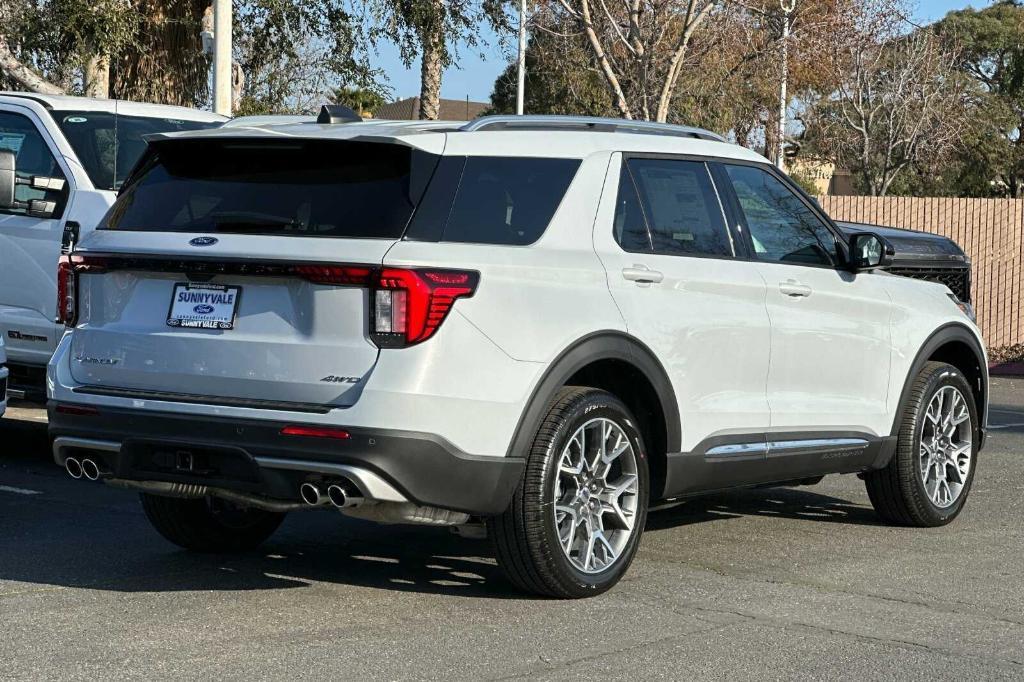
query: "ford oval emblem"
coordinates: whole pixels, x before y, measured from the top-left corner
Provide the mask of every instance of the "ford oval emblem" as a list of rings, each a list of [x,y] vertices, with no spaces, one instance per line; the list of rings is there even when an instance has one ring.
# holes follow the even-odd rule
[[[193,246],[200,247],[211,246],[219,242],[218,238],[207,236],[202,237],[197,237],[190,240],[189,244]]]
[[[214,307],[208,304],[200,304],[195,306],[193,310],[197,314],[205,315],[211,313],[215,310]]]

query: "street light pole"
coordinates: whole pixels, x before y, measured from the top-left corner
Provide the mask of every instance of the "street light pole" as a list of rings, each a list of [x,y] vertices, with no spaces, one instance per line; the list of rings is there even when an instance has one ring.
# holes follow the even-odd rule
[[[776,163],[780,170],[785,170],[784,146],[787,117],[788,58],[788,46],[790,31],[791,14],[795,10],[796,0],[780,0],[780,4],[783,14],[783,21],[781,47],[781,73],[778,134],[777,142]]]
[[[518,61],[517,76],[517,94],[516,115],[524,115],[525,77],[526,66],[525,62],[526,50],[526,19],[527,7],[526,0],[520,0],[519,27]]]
[[[232,85],[231,81],[232,61],[232,0],[214,0],[214,43],[213,66],[213,96],[215,113],[231,117],[232,111]]]

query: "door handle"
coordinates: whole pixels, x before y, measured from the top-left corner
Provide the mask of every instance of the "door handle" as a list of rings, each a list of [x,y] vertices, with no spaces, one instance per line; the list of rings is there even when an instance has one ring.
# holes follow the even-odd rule
[[[640,284],[660,283],[664,277],[663,273],[650,269],[642,264],[631,267],[623,268],[622,273],[623,277],[627,280],[636,282]]]
[[[794,280],[788,280],[779,283],[779,288],[782,293],[790,297],[796,298],[809,297],[812,293],[813,290],[808,286],[800,283]]]

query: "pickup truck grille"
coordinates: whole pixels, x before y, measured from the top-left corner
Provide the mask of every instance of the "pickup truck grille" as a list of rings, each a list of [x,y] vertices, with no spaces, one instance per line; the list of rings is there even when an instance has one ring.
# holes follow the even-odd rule
[[[899,266],[887,268],[887,271],[895,275],[910,277],[943,284],[949,288],[959,300],[966,303],[970,303],[970,267],[907,267]]]

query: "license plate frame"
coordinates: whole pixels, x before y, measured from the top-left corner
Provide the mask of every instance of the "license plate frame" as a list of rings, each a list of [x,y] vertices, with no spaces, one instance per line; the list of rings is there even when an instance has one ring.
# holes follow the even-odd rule
[[[177,282],[173,285],[171,300],[166,319],[166,326],[177,329],[208,329],[226,331],[234,329],[235,321],[242,292],[242,286],[189,282]],[[183,299],[180,294],[195,294]]]

